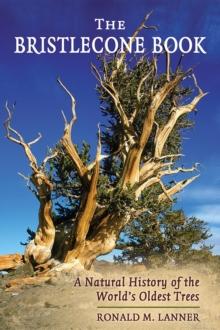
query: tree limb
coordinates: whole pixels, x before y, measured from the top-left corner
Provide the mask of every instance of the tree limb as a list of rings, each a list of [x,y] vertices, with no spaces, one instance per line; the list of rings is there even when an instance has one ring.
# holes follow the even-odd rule
[[[75,108],[76,106],[76,102],[74,96],[72,94],[63,83],[59,77],[58,77],[57,81],[59,84],[70,97],[71,99],[71,107],[72,117],[70,122],[69,123],[70,126],[72,127],[72,126],[77,119]],[[65,115],[64,116],[65,118]]]
[[[80,178],[84,183],[88,183],[87,172],[88,172],[86,167],[80,157],[74,144],[73,144],[71,135],[72,131],[72,127],[75,122],[77,118],[75,109],[76,103],[74,96],[71,93],[59,78],[57,80],[60,85],[69,96],[70,96],[71,100],[71,107],[72,117],[70,121],[68,122],[63,112],[65,124],[64,132],[63,136],[60,141],[67,153],[69,155],[73,162],[76,168],[78,174]]]
[[[166,142],[177,122],[180,117],[184,115],[193,111],[198,103],[207,93],[205,93],[198,87],[195,76],[193,74],[195,85],[198,88],[199,94],[193,98],[193,100],[188,104],[180,106],[175,107],[171,110],[171,114],[167,122],[163,127],[159,128],[158,134],[157,135],[155,139],[155,151],[154,156],[157,157],[161,157],[163,150],[164,146]]]
[[[164,100],[173,88],[175,88],[185,75],[186,74],[179,74],[172,80],[165,83],[153,97],[150,105],[149,108],[146,113],[146,117],[145,117],[142,131],[140,139],[140,144],[141,150],[143,150],[150,136],[155,118],[155,115],[158,109]]]
[[[166,52],[166,73],[167,81],[170,81],[170,54],[167,50]]]
[[[162,195],[161,193],[158,198],[159,202],[161,202],[167,199],[167,196],[171,197],[172,196],[179,192],[192,182],[197,178],[199,177],[199,174],[188,179],[183,180],[178,182],[173,186],[170,188],[166,190],[166,195],[163,191]]]
[[[107,76],[105,80],[105,81],[102,79],[100,74],[98,70],[94,64],[92,64],[92,66],[93,72],[94,72],[97,79],[102,87],[111,97],[114,103],[119,115],[123,126],[126,132],[130,127],[129,121],[121,103],[119,95],[115,87],[111,76],[108,80],[107,82]]]
[[[7,138],[13,142],[18,144],[22,146],[29,161],[29,165],[33,172],[30,177],[30,179],[21,174],[20,174],[27,182],[28,187],[34,192],[40,203],[38,228],[36,232],[35,238],[27,244],[24,256],[25,261],[32,259],[37,263],[45,262],[50,258],[55,236],[55,228],[53,223],[52,214],[52,208],[51,193],[53,185],[44,170],[44,168],[38,166],[37,161],[31,150],[31,145],[39,141],[41,134],[34,140],[28,143],[24,140],[21,134],[11,127],[11,121],[12,117],[11,112],[6,101],[5,108],[8,114],[8,117],[5,122],[5,126],[7,134]],[[30,182],[32,183],[36,190],[36,191],[31,189]]]
[[[22,146],[29,161],[31,167],[34,173],[38,173],[38,168],[37,161],[30,148],[31,145],[37,142],[38,142],[41,137],[41,135],[40,135],[34,140],[28,143],[25,142],[21,134],[17,131],[11,127],[12,114],[10,110],[7,102],[6,101],[5,108],[7,112],[8,116],[4,124],[6,131],[6,137],[13,142]]]
[[[49,154],[47,157],[46,156],[42,163],[41,166],[44,170],[45,167],[47,162],[52,159],[56,157],[58,155],[58,151],[53,152],[50,156]]]
[[[198,163],[195,164],[195,165],[190,168],[179,167],[177,168],[171,169],[171,167],[168,168],[170,169],[165,170],[160,172],[160,175],[161,177],[167,175],[182,173],[197,171],[198,171]]]
[[[89,227],[96,210],[97,202],[96,200],[97,196],[97,186],[99,175],[100,162],[101,148],[101,139],[100,128],[98,128],[98,140],[96,158],[96,163],[94,167],[93,172],[88,185],[82,197],[80,208],[76,218],[77,225],[76,229],[75,238],[75,244],[73,249],[69,250],[65,258],[65,262],[70,262],[80,254],[80,249],[84,247],[85,242],[87,234],[89,230]]]
[[[146,29],[152,29],[156,30],[157,29],[156,26],[146,26],[145,24],[147,20],[148,20],[152,13],[151,11],[150,13],[146,14],[142,22],[139,26],[135,31],[132,36],[129,40],[129,47],[127,48],[131,47],[131,46],[135,40],[135,39],[141,31],[141,30]],[[112,78],[114,78],[117,73],[117,72],[121,66],[125,58],[128,51],[127,49],[126,51],[121,54],[117,60],[117,65],[116,69],[112,72]]]

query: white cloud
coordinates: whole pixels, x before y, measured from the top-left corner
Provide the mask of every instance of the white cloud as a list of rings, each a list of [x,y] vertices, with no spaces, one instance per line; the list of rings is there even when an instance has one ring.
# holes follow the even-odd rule
[[[213,250],[212,250],[214,254],[218,254],[219,256],[220,252],[220,227],[216,228],[217,227],[213,227],[210,229],[210,233],[211,232],[213,236],[209,239],[208,240],[206,243],[213,245],[214,245],[214,246]]]
[[[190,212],[192,216],[194,216],[206,221],[207,222],[210,224],[219,224],[220,226],[220,205],[218,204],[206,204],[202,205],[198,205]]]
[[[181,196],[182,198],[183,199],[188,201],[189,200],[199,202],[205,202],[203,201],[210,202],[214,202],[219,201],[220,203],[220,188],[211,187],[203,186],[199,187],[201,188],[194,188],[188,189],[182,192]]]

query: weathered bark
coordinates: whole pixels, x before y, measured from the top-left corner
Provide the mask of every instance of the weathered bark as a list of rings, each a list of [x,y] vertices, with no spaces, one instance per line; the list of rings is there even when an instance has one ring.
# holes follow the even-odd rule
[[[73,250],[69,250],[65,258],[65,262],[69,262],[73,259],[80,255],[82,249],[84,251],[86,236],[87,234],[89,229],[90,223],[94,215],[96,208],[97,183],[98,179],[99,171],[99,161],[97,161],[97,165],[95,167],[94,172],[91,179],[91,183],[90,186],[82,203],[82,207],[78,214],[77,221],[76,219],[76,224],[75,245]]]
[[[140,164],[142,149],[141,151],[140,146],[136,145],[129,150],[128,155],[126,159],[122,176],[121,180],[121,184],[123,189],[127,189],[126,188],[128,184],[133,185],[137,182],[139,182],[140,168]]]
[[[179,118],[184,115],[193,111],[199,102],[207,93],[204,93],[198,86],[194,76],[193,75],[194,78],[196,87],[198,88],[199,94],[195,96],[193,100],[188,104],[183,105],[181,106],[175,107],[171,110],[171,114],[167,123],[164,124],[164,126],[160,127],[157,133],[155,141],[155,154],[154,154],[156,158],[161,157],[163,150],[165,144],[172,131],[176,124]]]
[[[70,251],[65,260],[66,263],[76,263],[87,269],[89,269],[94,261],[98,256],[107,254],[111,252],[115,247],[119,236],[121,231],[124,227],[130,220],[130,215],[122,216],[115,214],[107,214],[100,222],[95,229],[91,236],[84,240],[82,244],[78,245],[76,244],[73,250]]]
[[[23,256],[17,253],[16,254],[0,255],[0,271],[14,270],[23,265],[24,263],[24,261]]]
[[[12,115],[7,103],[6,104],[5,108],[8,114],[8,117],[5,123],[5,126],[7,134],[7,138],[13,142],[22,146],[29,161],[29,164],[32,170],[32,175],[28,178],[22,175],[27,181],[28,185],[35,194],[38,199],[40,204],[39,213],[39,217],[38,228],[34,239],[27,245],[24,256],[26,262],[30,261],[37,264],[43,263],[50,259],[55,236],[55,229],[52,218],[52,208],[51,193],[53,186],[48,177],[45,170],[46,162],[50,159],[56,155],[56,153],[45,158],[42,164],[38,167],[37,161],[31,150],[31,145],[39,141],[41,134],[34,140],[30,142],[25,142],[21,134],[11,127],[11,123]],[[34,189],[29,185],[31,184],[33,185]]]
[[[51,213],[52,209],[52,204],[51,200],[42,199],[40,200],[39,219],[39,223],[38,228],[35,235],[35,238],[28,243],[26,248],[24,257],[25,257],[26,262],[30,261],[30,262],[38,264],[44,263],[51,258],[52,252],[55,236],[55,228],[53,222]]]

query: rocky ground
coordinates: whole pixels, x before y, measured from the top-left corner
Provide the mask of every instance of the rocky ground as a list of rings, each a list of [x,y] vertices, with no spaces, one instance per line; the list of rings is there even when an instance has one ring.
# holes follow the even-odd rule
[[[189,267],[181,268],[171,267],[152,269],[146,269],[142,266],[119,266],[104,262],[98,262],[91,272],[83,273],[74,273],[53,278],[42,284],[28,286],[10,291],[5,291],[5,286],[8,280],[16,275],[6,276],[2,277],[0,283],[0,330],[15,329],[29,330],[33,329],[70,330],[119,329],[185,329],[216,330],[220,329],[220,280],[219,273],[211,271],[207,266]],[[138,288],[122,287],[124,288],[86,287],[83,285],[79,287],[74,286],[76,279],[79,278],[83,284],[86,277],[92,277],[95,279],[120,279],[124,275],[127,285],[129,277],[135,277],[155,279],[167,279],[167,281],[183,276],[183,278],[188,278],[199,279],[200,283],[199,287],[181,288],[184,293],[199,294],[199,301],[169,302],[152,302],[146,301],[142,302],[120,301],[98,302],[97,297],[97,291],[105,291],[117,293],[118,290],[131,292],[137,294],[141,291],[155,290],[155,288]],[[164,318],[164,315],[174,313],[198,313],[200,321],[158,321],[158,315],[160,312]],[[107,314],[107,318],[113,313],[133,317],[139,315],[140,321],[97,321],[98,313]],[[181,308],[177,309],[168,309],[163,307],[171,304],[176,306],[181,304],[185,306],[197,306],[201,307],[197,309],[185,309]],[[121,309],[115,308],[99,309],[99,305],[112,307],[121,306],[144,306],[140,309],[132,308],[125,308]],[[147,316],[150,312],[153,320],[143,321],[144,312]],[[148,308],[157,305],[164,306],[158,309]],[[169,291],[170,287],[166,290],[161,292]]]

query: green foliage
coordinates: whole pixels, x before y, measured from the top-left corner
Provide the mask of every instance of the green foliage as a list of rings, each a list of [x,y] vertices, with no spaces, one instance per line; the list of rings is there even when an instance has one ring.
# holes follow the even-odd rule
[[[54,186],[52,197],[54,205],[54,217],[55,221],[62,221],[66,219],[74,218],[79,208],[80,204],[80,200],[82,189],[82,184],[79,178],[73,162],[69,156],[65,151],[61,144],[57,144],[54,151],[58,151],[58,155],[50,160],[50,170],[49,174]],[[90,145],[83,141],[81,150],[79,151],[77,145],[76,147],[83,162],[86,166],[90,160]]]
[[[126,190],[122,190],[122,191],[119,189],[114,190],[114,193],[112,194],[109,206],[109,209],[110,213],[115,212],[121,216],[126,214],[127,213],[131,212],[131,209],[136,207],[136,205],[135,196],[132,188],[130,187],[129,186]]]
[[[158,209],[153,214],[146,213],[142,215],[125,228],[124,232],[119,242],[120,248],[124,248],[121,255],[115,258],[115,262],[128,262],[139,263],[139,262],[150,265],[161,265],[172,260],[179,263],[189,262],[190,259],[195,260],[204,260],[210,255],[212,247],[204,245],[204,242],[211,236],[208,231],[207,224],[203,221],[194,217],[186,217],[182,210],[173,210],[171,205],[165,203],[161,204],[157,204]],[[200,243],[200,248],[198,251],[196,248]]]
[[[108,212],[123,216],[128,213],[134,213],[144,209],[144,213],[136,217],[133,222],[126,227],[119,243],[123,245],[131,245],[132,249],[124,250],[121,256],[117,258],[118,262],[130,261],[134,262],[156,260],[160,264],[171,258],[180,262],[190,255],[196,257],[194,246],[203,243],[209,236],[206,224],[202,221],[193,217],[187,218],[182,211],[172,209],[172,203],[168,202],[158,203],[158,195],[163,192],[160,185],[156,184],[143,191],[140,197],[137,201],[134,192],[135,186],[122,190],[119,184],[124,164],[124,155],[121,151],[126,141],[126,134],[131,133],[137,141],[140,136],[149,106],[153,97],[164,84],[167,78],[165,74],[156,74],[154,60],[149,60],[145,55],[139,59],[131,59],[123,63],[113,78],[113,83],[124,111],[130,120],[136,108],[137,110],[133,125],[134,131],[126,132],[127,128],[123,126],[114,102],[112,98],[101,85],[96,88],[99,96],[101,112],[105,118],[101,138],[103,149],[109,155],[101,163],[98,185],[97,202],[101,207],[105,206]],[[59,143],[55,148],[58,152],[58,156],[50,160],[50,177],[54,185],[53,197],[54,206],[54,221],[64,221],[68,219],[74,219],[79,209],[83,187],[73,162]],[[185,103],[187,98],[193,93],[190,87],[178,85],[165,99],[157,111],[153,128],[147,144],[142,154],[141,164],[153,157],[155,136],[158,124],[161,128],[167,121],[174,107]],[[164,146],[163,155],[181,153],[182,145],[182,133],[184,129],[192,128],[193,123],[190,116],[186,114],[179,119]],[[117,65],[117,56],[108,57],[100,59],[100,71],[106,83]],[[85,166],[90,162],[90,147],[87,143],[83,142],[81,150],[77,148]],[[136,97],[141,80],[147,76],[140,90],[140,98]],[[171,74],[171,80],[177,74],[175,72]],[[200,251],[206,254],[204,246]]]
[[[113,82],[115,87],[118,92],[120,101],[124,111],[129,119],[132,115],[136,107],[138,110],[138,114],[135,119],[134,124],[134,129],[135,135],[140,136],[143,126],[143,122],[150,104],[152,97],[166,81],[166,75],[162,74],[155,77],[153,60],[151,61],[144,56],[137,61],[136,59],[130,63],[124,63],[116,75]],[[106,152],[111,153],[117,152],[124,143],[124,133],[117,109],[110,95],[100,86],[97,88],[101,104],[101,110],[103,114],[107,119],[106,129],[102,133],[102,141],[105,148]],[[175,104],[180,104],[184,103],[185,99],[192,94],[192,90],[188,87],[178,86],[168,96],[161,105],[157,112],[155,120],[155,124],[148,142],[143,153],[143,159],[148,159],[153,156],[154,142],[156,131],[156,123],[160,125],[164,124],[170,115],[171,111]],[[193,123],[188,115],[184,115],[178,122],[169,137],[164,148],[164,154],[175,154],[181,152],[182,144],[181,134],[183,129],[191,128]],[[115,65],[114,58],[107,61],[102,61],[100,70],[106,70],[111,73]],[[104,167],[107,173],[116,173],[115,163],[108,159],[105,163]],[[137,99],[137,90],[140,82],[148,73],[148,77],[143,84],[141,90],[141,98],[139,103]],[[120,177],[121,164],[122,160],[119,158],[117,161],[117,171]]]
[[[98,86],[97,91],[99,96],[101,112],[106,118],[104,127],[101,138],[104,151],[109,155],[101,164],[98,188],[98,203],[101,205],[109,205],[109,211],[117,211],[120,215],[132,209],[140,209],[146,207],[150,209],[157,207],[156,197],[161,190],[159,185],[149,190],[143,192],[140,200],[136,203],[133,191],[128,187],[127,191],[121,191],[117,186],[121,177],[124,161],[123,156],[120,150],[124,144],[125,132],[123,127],[117,110],[111,97],[102,86]],[[149,107],[152,97],[165,82],[167,78],[165,74],[155,74],[155,68],[154,61],[144,56],[138,59],[129,59],[123,63],[114,78],[114,85],[118,92],[120,101],[129,120],[137,107],[139,114],[135,117],[134,124],[134,135],[140,136],[143,126],[144,118]],[[55,148],[58,152],[58,156],[50,160],[50,177],[54,185],[54,189],[52,198],[54,205],[54,215],[55,219],[63,219],[74,218],[79,208],[81,195],[83,187],[75,169],[72,161],[59,143]],[[181,86],[177,86],[169,96],[163,102],[157,112],[156,121],[159,125],[165,123],[174,104],[181,104],[191,93],[191,89]],[[186,116],[182,116],[175,128],[173,130],[164,148],[164,153],[180,153],[182,141],[181,136],[181,130],[192,126],[192,121]],[[105,77],[106,81],[116,67],[117,58],[113,55],[100,59],[100,70]],[[146,161],[153,155],[154,141],[156,130],[155,124],[150,137],[142,156],[142,161]],[[90,161],[90,146],[84,141],[79,153],[86,166]],[[141,87],[140,92],[140,102],[137,98],[137,92],[140,82],[146,75],[148,75]]]

